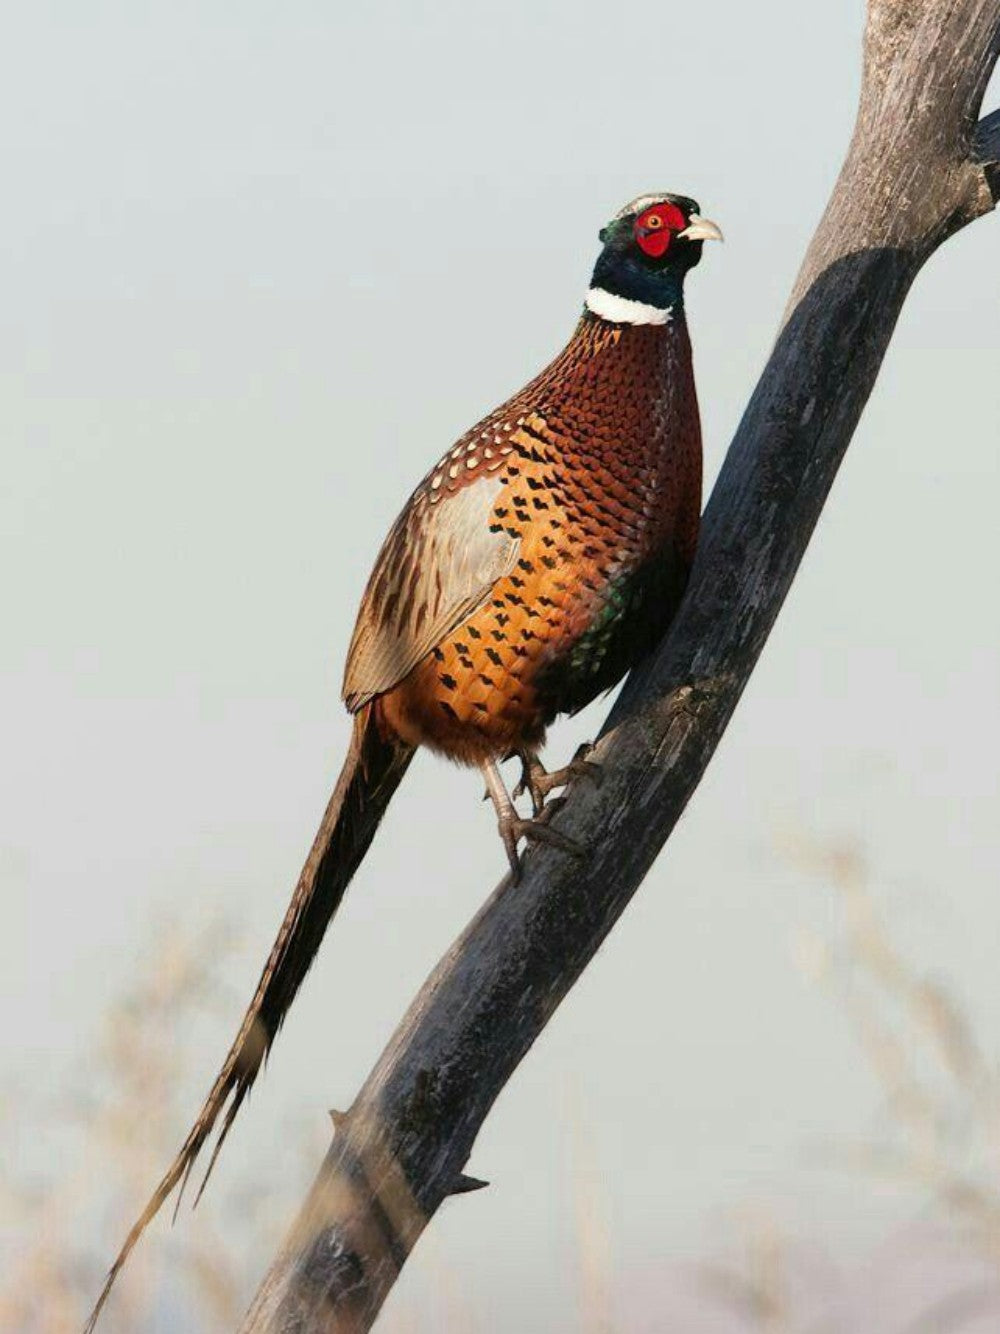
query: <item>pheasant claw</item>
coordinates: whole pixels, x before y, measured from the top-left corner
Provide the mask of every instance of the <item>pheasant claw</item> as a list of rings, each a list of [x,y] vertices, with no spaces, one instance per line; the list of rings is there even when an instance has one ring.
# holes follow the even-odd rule
[[[585,778],[599,786],[603,778],[601,766],[588,758],[594,749],[593,743],[582,743],[568,764],[559,770],[547,771],[535,753],[521,752],[522,775],[512,794],[515,800],[526,792],[530,793],[534,813],[537,818],[546,807],[549,793],[558,788],[565,787],[575,778]]]

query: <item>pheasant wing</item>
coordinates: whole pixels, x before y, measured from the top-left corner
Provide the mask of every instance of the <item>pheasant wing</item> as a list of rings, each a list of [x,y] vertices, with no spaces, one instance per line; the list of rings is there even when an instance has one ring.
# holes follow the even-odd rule
[[[496,581],[510,572],[516,562],[520,539],[509,534],[491,515],[502,484],[487,471],[463,476],[453,490],[442,484],[447,475],[447,460],[416,490],[386,539],[366,589],[348,655],[342,693],[349,709],[354,712],[401,681],[439,642],[483,605]]]

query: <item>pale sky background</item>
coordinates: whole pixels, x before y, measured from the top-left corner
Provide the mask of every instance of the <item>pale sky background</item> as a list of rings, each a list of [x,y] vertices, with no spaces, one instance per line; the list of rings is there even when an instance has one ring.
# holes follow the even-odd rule
[[[248,1000],[347,744],[339,675],[365,577],[388,524],[421,473],[463,429],[525,381],[563,344],[576,319],[604,221],[631,195],[659,187],[693,194],[727,232],[687,284],[711,482],[773,338],[787,293],[850,136],[860,63],[861,4],[662,5],[508,0],[507,4],[121,3],[24,5],[8,17],[0,62],[3,135],[0,558],[0,863],[5,909],[0,957],[7,1021],[0,1029],[8,1102],[3,1154],[64,1170],[65,1143],[27,1108],[66,1095],[110,1005],[150,959],[158,919],[234,923],[239,949],[219,961],[224,1000],[198,1032],[183,1103],[194,1115]],[[998,658],[995,509],[1000,481],[1000,229],[987,218],[948,243],[920,278],[799,577],[731,728],[685,818],[628,912],[501,1098],[469,1163],[492,1189],[443,1209],[384,1311],[385,1332],[446,1327],[444,1290],[457,1292],[466,1330],[579,1330],[573,1178],[593,1174],[621,1328],[658,1330],[659,1278],[674,1262],[706,1255],[739,1211],[759,1210],[849,1271],[922,1209],[917,1193],[864,1181],[818,1160],[817,1147],[855,1142],[882,1126],[881,1095],[838,1004],[795,966],[795,933],[837,934],[839,903],[775,849],[782,830],[862,844],[895,938],[917,966],[951,987],[991,1050],[1000,1050],[997,851]],[[502,873],[502,852],[476,776],[422,756],[399,794],[216,1171],[214,1195],[281,1186],[284,1145],[323,1133],[324,1108],[349,1102],[421,980]],[[604,705],[551,734],[554,761],[598,728]],[[110,1259],[130,1218],[116,1211],[89,1242]],[[166,1216],[144,1242],[148,1253],[169,1244]],[[280,1224],[288,1220],[302,1177],[288,1185]]]

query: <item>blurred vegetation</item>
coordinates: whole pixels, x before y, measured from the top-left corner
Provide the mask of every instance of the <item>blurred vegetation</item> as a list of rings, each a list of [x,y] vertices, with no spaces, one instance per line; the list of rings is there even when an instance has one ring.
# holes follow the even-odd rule
[[[802,935],[802,960],[817,982],[831,987],[843,1006],[858,1041],[882,1087],[886,1103],[885,1134],[877,1141],[844,1149],[845,1161],[875,1175],[917,1186],[959,1226],[962,1236],[1000,1268],[1000,1070],[994,1057],[985,1054],[972,1027],[946,985],[911,964],[896,947],[878,909],[863,854],[851,847],[828,847],[800,842],[789,849],[799,864],[828,883],[839,896],[843,907],[844,937],[838,946]]]
[[[73,1171],[59,1180],[21,1164],[5,1174],[0,1195],[0,1228],[13,1263],[0,1286],[0,1329],[6,1334],[78,1334],[102,1282],[112,1236],[116,1243],[177,1147],[178,1132],[191,1110],[183,1102],[186,1050],[202,1016],[218,1001],[210,980],[217,975],[219,954],[230,946],[220,929],[194,940],[176,925],[157,928],[148,954],[154,963],[110,1009],[94,1049],[80,1056],[57,1105],[32,1109],[34,1118],[74,1165]],[[234,1329],[251,1276],[243,1272],[246,1251],[233,1243],[250,1231],[266,1238],[273,1229],[266,1223],[268,1199],[259,1190],[224,1204],[225,1191],[199,1204],[197,1228],[178,1228],[154,1254],[140,1246],[116,1287],[115,1300],[101,1321],[107,1333],[177,1329]],[[69,1234],[69,1222],[82,1216],[93,1223],[88,1235]],[[32,1091],[17,1090],[20,1116]],[[14,1099],[8,1095],[3,1103],[9,1117]]]
[[[883,1091],[886,1111],[877,1140],[833,1147],[828,1162],[865,1178],[907,1183],[950,1249],[976,1260],[967,1280],[951,1286],[944,1266],[940,1290],[910,1322],[872,1330],[870,1334],[959,1334],[966,1329],[1000,1329],[1000,1073],[946,987],[917,969],[898,951],[880,915],[863,856],[855,850],[797,840],[784,851],[812,880],[818,879],[837,895],[843,929],[833,941],[800,932],[796,955],[811,980],[836,996]],[[221,930],[193,940],[178,927],[156,928],[154,966],[112,1006],[95,1051],[81,1057],[59,1106],[34,1108],[35,1123],[57,1124],[72,1145],[73,1172],[59,1181],[17,1165],[6,1173],[0,1192],[0,1232],[14,1263],[0,1285],[0,1332],[14,1334],[76,1334],[101,1282],[109,1246],[173,1153],[187,1114],[185,1065],[204,1019],[222,1009],[211,982],[229,943]],[[301,1182],[286,1182],[281,1200],[252,1184],[238,1192],[215,1191],[198,1206],[198,1227],[178,1228],[135,1254],[101,1324],[108,1334],[235,1329],[260,1267],[316,1163],[320,1143],[301,1144]],[[682,1328],[671,1314],[671,1272],[663,1296],[663,1328],[682,1334],[859,1334],[838,1298],[842,1284],[766,1213],[750,1210],[735,1215],[713,1255],[689,1275],[698,1298]],[[600,1173],[579,1104],[568,1108],[578,1302],[566,1325],[588,1334],[625,1334],[616,1314],[613,1244],[601,1198]],[[467,1307],[474,1280],[458,1284],[429,1238],[414,1261],[431,1267],[440,1299],[437,1321],[426,1323],[411,1308],[393,1310],[391,1327],[409,1334],[439,1327],[458,1332],[481,1327]],[[88,1235],[69,1235],[69,1221],[82,1215],[94,1224]],[[13,1097],[6,1097],[5,1118],[11,1118]]]
[[[969,1328],[1000,1330],[1000,1068],[983,1050],[971,1025],[947,987],[909,961],[897,948],[882,917],[864,855],[857,847],[798,838],[784,840],[781,855],[838,897],[842,930],[834,941],[800,930],[795,946],[799,964],[811,981],[828,989],[842,1009],[882,1091],[886,1108],[878,1138],[826,1148],[825,1161],[860,1174],[860,1190],[866,1177],[912,1188],[918,1207],[933,1228],[907,1242],[932,1273],[939,1268],[941,1290],[914,1316],[871,1334],[957,1334]],[[741,1219],[737,1262],[703,1269],[710,1292],[739,1319],[737,1328],[764,1334],[855,1334],[840,1316],[836,1279],[825,1294],[822,1284],[804,1282],[800,1249],[767,1215],[752,1214]],[[934,1266],[944,1253],[961,1257],[964,1251],[970,1261],[966,1281],[948,1287],[948,1265]]]

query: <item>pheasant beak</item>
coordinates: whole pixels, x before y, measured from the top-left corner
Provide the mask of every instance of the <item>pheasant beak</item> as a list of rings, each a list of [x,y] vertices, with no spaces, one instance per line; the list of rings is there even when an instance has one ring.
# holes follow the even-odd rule
[[[695,213],[691,213],[689,220],[689,224],[687,228],[677,234],[679,238],[691,241],[698,240],[723,240],[723,234],[719,226],[714,222]]]

